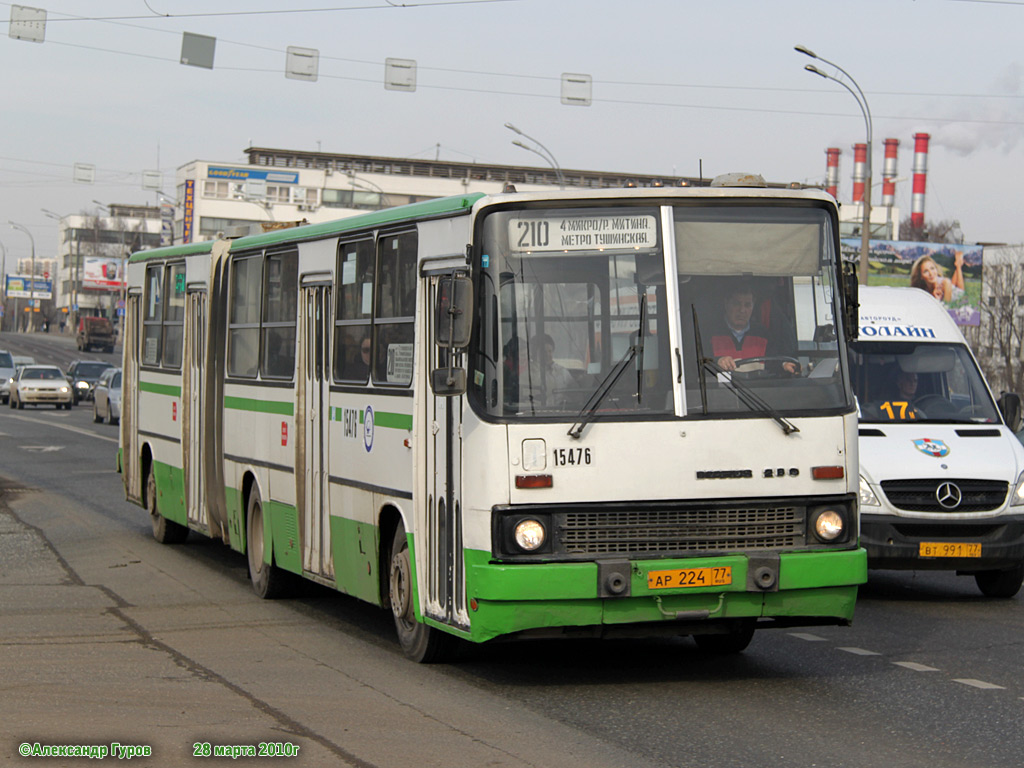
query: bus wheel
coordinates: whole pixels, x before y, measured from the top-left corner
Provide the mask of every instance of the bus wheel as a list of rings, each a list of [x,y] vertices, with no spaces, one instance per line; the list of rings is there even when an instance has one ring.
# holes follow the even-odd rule
[[[157,502],[157,490],[154,471],[151,463],[147,470],[145,488],[145,496],[146,508],[150,515],[153,535],[156,540],[163,544],[175,544],[184,542],[188,534],[188,528],[169,520],[159,513]]]
[[[415,614],[411,562],[404,525],[399,522],[393,539],[389,571],[389,587],[390,601],[399,642],[405,655],[416,662],[425,663],[435,663],[447,660],[453,653],[456,639],[450,635],[416,620]]]
[[[725,655],[739,653],[746,649],[752,640],[755,629],[755,622],[751,620],[740,620],[727,634],[714,634],[694,635],[693,638],[700,650],[710,653]]]
[[[1015,567],[1007,570],[994,570],[978,572],[974,574],[977,586],[984,595],[995,598],[1012,598],[1017,594],[1024,582],[1024,562]]]
[[[288,574],[271,563],[265,563],[263,556],[265,543],[264,534],[264,523],[261,498],[255,488],[250,495],[247,508],[246,545],[250,578],[255,592],[261,599],[274,599],[284,596],[289,587]]]

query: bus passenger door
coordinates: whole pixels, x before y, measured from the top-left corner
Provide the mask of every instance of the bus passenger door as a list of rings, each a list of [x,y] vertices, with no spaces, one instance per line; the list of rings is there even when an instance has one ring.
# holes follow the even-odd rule
[[[296,409],[296,498],[299,505],[300,535],[304,571],[331,578],[334,574],[330,543],[328,446],[329,428],[329,390],[330,286],[323,284],[302,286],[298,345]]]
[[[122,327],[123,364],[122,379],[122,401],[120,427],[120,442],[122,450],[122,478],[128,499],[141,503],[142,492],[140,476],[140,454],[138,436],[139,344],[141,295],[137,293],[127,295],[126,307]]]
[[[446,397],[433,395],[429,383],[430,371],[448,363],[448,349],[436,347],[432,320],[439,278],[432,275],[424,281],[426,305],[421,335],[424,339],[426,383],[423,401],[426,411],[419,431],[425,444],[424,457],[426,484],[423,495],[426,506],[425,530],[416,532],[417,559],[424,555],[425,570],[420,573],[419,585],[426,585],[425,612],[433,618],[464,629],[469,629],[465,590],[461,491],[462,445],[461,428],[464,396]],[[456,364],[465,364],[461,352],[456,359]]]
[[[182,422],[185,433],[182,440],[182,459],[187,517],[189,523],[206,528],[208,524],[205,493],[205,480],[202,468],[203,444],[205,437],[203,430],[205,402],[203,396],[205,343],[207,322],[207,294],[205,290],[189,290],[186,295],[186,304],[183,349],[182,406]]]

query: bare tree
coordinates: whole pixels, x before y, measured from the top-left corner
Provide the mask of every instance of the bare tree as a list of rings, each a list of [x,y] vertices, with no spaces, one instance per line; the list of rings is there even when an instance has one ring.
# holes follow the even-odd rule
[[[990,384],[997,394],[1001,391],[1024,392],[1024,362],[1020,359],[1024,344],[1024,244],[986,252],[984,271],[985,275],[981,305],[981,325],[969,340]]]
[[[963,236],[959,222],[955,220],[926,221],[921,227],[914,226],[911,217],[906,217],[900,221],[899,236],[900,241],[951,243],[963,243]]]

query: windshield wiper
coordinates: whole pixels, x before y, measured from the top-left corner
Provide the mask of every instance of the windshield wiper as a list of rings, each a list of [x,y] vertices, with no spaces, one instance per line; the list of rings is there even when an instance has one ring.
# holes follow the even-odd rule
[[[771,407],[769,403],[764,400],[722,368],[711,358],[704,358],[697,312],[695,306],[691,304],[694,325],[695,345],[698,367],[698,377],[704,416],[708,413],[705,376],[705,371],[715,374],[717,379],[736,395],[737,399],[753,412],[770,416],[787,435],[800,431],[797,427]]]
[[[705,369],[716,375],[719,381],[735,394],[738,400],[746,406],[753,412],[769,416],[779,425],[786,435],[792,434],[800,431],[798,427],[784,417],[767,402],[734,377],[731,372],[725,370],[712,359],[702,359],[702,364]],[[703,371],[701,375],[703,380]]]
[[[708,412],[706,385],[702,363],[705,359],[703,354],[702,341],[697,311],[695,305],[691,304],[695,341],[695,351],[696,357],[699,387],[701,398],[703,414],[707,416]]]
[[[640,311],[640,326],[637,336],[637,341],[627,349],[623,356],[600,383],[578,414],[574,424],[568,431],[568,435],[576,439],[580,437],[585,426],[591,419],[597,408],[633,359],[639,356],[641,363],[637,392],[638,402],[641,396],[642,386],[642,358],[644,342],[644,327],[646,319],[646,294],[641,298]]]

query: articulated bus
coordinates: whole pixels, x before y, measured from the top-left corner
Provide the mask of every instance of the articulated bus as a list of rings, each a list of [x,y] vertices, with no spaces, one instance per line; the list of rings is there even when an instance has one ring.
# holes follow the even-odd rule
[[[247,554],[253,588],[260,597],[280,596],[300,576],[391,610],[403,651],[416,661],[441,661],[462,641],[558,636],[689,636],[710,652],[741,652],[757,628],[849,623],[867,570],[858,536],[856,415],[846,345],[856,330],[856,286],[840,268],[836,201],[818,190],[775,189],[742,177],[703,188],[612,189],[461,195],[286,230],[138,252],[129,259],[120,462],[127,498],[148,510],[159,542],[182,542],[191,529]],[[735,303],[749,340],[731,322]]]

